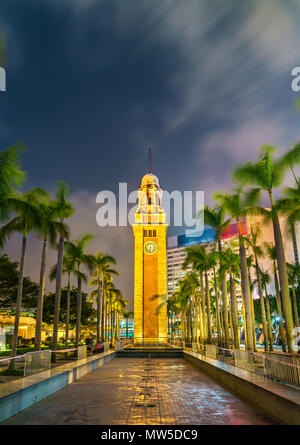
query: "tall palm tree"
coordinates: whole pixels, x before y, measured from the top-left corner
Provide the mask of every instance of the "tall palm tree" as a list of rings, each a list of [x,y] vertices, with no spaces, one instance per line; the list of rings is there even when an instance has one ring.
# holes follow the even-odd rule
[[[187,268],[189,264],[193,265],[194,270],[198,270],[200,275],[200,281],[202,281],[201,277],[204,270],[205,286],[206,313],[207,331],[207,340],[210,345],[212,342],[212,337],[211,314],[211,307],[209,287],[208,276],[208,272],[213,266],[214,259],[211,255],[206,252],[205,247],[201,246],[192,246],[186,249],[187,253],[185,261],[183,265],[183,269]],[[203,287],[201,284],[201,291]]]
[[[292,237],[295,255],[295,264],[297,265],[299,264],[298,249],[296,237],[295,226],[296,222],[300,221],[300,178],[296,177],[292,168],[291,169],[295,180],[296,186],[294,187],[287,187],[283,189],[283,194],[282,198],[278,199],[276,203],[276,207],[279,213],[283,213],[287,215],[288,222],[290,226],[290,230]]]
[[[77,294],[76,301],[76,313],[77,311],[76,324],[75,346],[77,349],[79,345],[80,335],[81,311],[82,305],[82,281],[86,281],[87,277],[82,271],[81,268],[82,266],[86,266],[89,272],[92,273],[93,269],[94,260],[92,255],[86,253],[85,250],[88,243],[93,239],[93,235],[89,234],[84,234],[80,239],[72,241],[65,242],[65,250],[67,255],[71,257],[74,262],[76,266],[76,271],[78,282]]]
[[[65,343],[65,347],[68,348],[69,334],[70,311],[71,301],[70,302],[71,292],[71,274],[77,275],[76,274],[75,264],[73,258],[65,254],[63,258],[63,262],[62,275],[67,274],[67,299],[66,316],[66,320]],[[49,275],[50,280],[52,281],[56,279],[57,269],[57,264],[52,267],[52,268]]]
[[[0,248],[4,246],[6,240],[10,238],[15,233],[20,233],[22,237],[22,242],[20,264],[18,287],[17,295],[13,338],[11,356],[15,356],[17,351],[17,344],[19,324],[23,285],[24,268],[28,233],[33,229],[39,229],[42,225],[42,216],[36,204],[38,199],[45,197],[45,191],[39,188],[35,188],[22,195],[18,193],[13,195],[9,198],[9,208],[12,209],[16,216],[10,221],[0,228]],[[14,371],[15,364],[15,360],[10,360],[10,369]]]
[[[133,315],[133,312],[128,310],[122,310],[121,314],[122,316],[126,321],[126,338],[128,338],[128,325],[129,321],[128,323],[129,318]]]
[[[241,277],[241,284],[244,303],[246,324],[247,344],[247,348],[252,351],[254,350],[253,328],[252,315],[252,307],[250,289],[247,270],[246,252],[244,236],[242,232],[241,221],[246,217],[246,203],[243,198],[240,190],[237,190],[231,194],[227,193],[216,193],[214,196],[228,214],[237,221],[239,236],[238,234],[239,244],[240,265]]]
[[[57,263],[56,281],[55,296],[54,319],[53,330],[52,349],[55,351],[57,348],[57,341],[58,333],[59,317],[61,293],[61,286],[63,265],[64,251],[64,246],[65,238],[69,238],[68,231],[60,231],[59,234],[58,246]],[[56,217],[57,223],[63,225],[65,220],[69,218],[74,212],[74,207],[67,199],[69,195],[69,190],[66,184],[62,181],[58,181],[56,185],[56,189],[55,200],[53,203],[53,207]],[[55,362],[56,360],[56,356],[55,352],[52,356],[52,361]]]
[[[216,246],[219,252],[223,251],[222,250],[221,236],[224,230],[230,225],[232,218],[226,218],[226,212],[224,208],[220,205],[213,208],[206,206],[199,211],[199,216],[203,211],[204,220],[205,224],[207,224],[211,227],[215,229],[215,238]],[[225,339],[225,347],[228,348],[229,346],[229,335],[228,312],[228,301],[226,283],[226,274],[222,274],[221,289],[221,294],[223,306],[224,333]]]
[[[289,352],[293,352],[293,321],[292,310],[289,292],[287,269],[284,250],[281,230],[276,205],[273,194],[273,190],[281,185],[287,169],[300,162],[300,144],[298,143],[289,151],[279,158],[274,157],[275,148],[267,145],[262,147],[258,161],[253,163],[249,162],[234,169],[233,174],[233,178],[241,184],[255,187],[250,191],[259,198],[261,190],[267,192],[270,202],[277,261],[282,298],[286,322],[286,327],[288,348]],[[260,208],[260,213],[266,214],[265,210]]]
[[[238,319],[238,313],[236,291],[236,276],[238,276],[240,271],[239,268],[239,256],[231,249],[229,248],[220,253],[222,260],[222,265],[220,269],[220,273],[224,275],[226,279],[227,270],[229,272],[230,292],[230,300],[231,316],[233,331],[234,341],[234,345],[235,349],[240,349],[240,337]]]
[[[263,251],[261,247],[258,243],[259,238],[261,233],[258,225],[251,225],[250,232],[246,239],[252,249],[254,258],[254,262],[256,274],[256,280],[258,292],[260,299],[260,303],[262,319],[263,324],[264,340],[264,347],[267,352],[269,347],[272,348],[272,345],[269,345],[268,334],[268,327],[266,317],[264,298],[263,289],[261,278],[260,268],[258,258],[263,256]]]
[[[297,284],[299,289],[300,271],[300,266],[287,263],[287,265],[289,284],[291,285],[292,289],[293,308],[294,310],[294,319],[295,323],[293,324],[297,327],[300,326],[299,323],[299,318],[297,304],[297,298],[296,294],[295,285]]]
[[[268,328],[269,346],[269,350],[273,352],[273,339],[272,330],[271,313],[270,308],[269,297],[267,289],[267,285],[271,283],[271,279],[270,275],[266,272],[260,269],[259,273],[261,278],[261,283],[263,288],[265,292],[265,299],[267,312]]]
[[[103,336],[104,328],[103,324],[104,318],[105,288],[105,279],[113,275],[118,275],[118,272],[113,269],[110,269],[110,264],[116,264],[115,258],[109,255],[102,252],[97,251],[94,257],[94,265],[93,278],[90,283],[90,286],[98,288],[90,294],[92,297],[96,297],[97,305],[97,342],[103,341]]]
[[[57,216],[55,207],[52,202],[45,199],[39,203],[37,205],[42,216],[42,224],[37,233],[42,237],[43,241],[42,255],[41,259],[40,278],[38,299],[36,319],[35,341],[34,348],[36,351],[40,351],[41,345],[42,318],[43,312],[44,293],[46,270],[46,264],[48,241],[54,248],[56,241],[57,235],[64,236],[64,237],[68,236],[68,227],[63,223],[59,221],[56,221]]]
[[[280,320],[279,323],[279,327],[282,346],[283,353],[284,352],[286,352],[286,339],[284,326],[283,321],[283,317],[281,299],[278,279],[277,272],[276,249],[274,245],[271,245],[266,242],[265,241],[264,246],[267,254],[273,265],[273,269],[272,271],[274,279],[276,296],[277,309]]]

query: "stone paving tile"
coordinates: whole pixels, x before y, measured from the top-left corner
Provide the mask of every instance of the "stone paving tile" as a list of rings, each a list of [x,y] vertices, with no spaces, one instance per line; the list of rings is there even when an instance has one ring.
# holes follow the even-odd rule
[[[261,425],[274,423],[254,408],[227,391],[190,363],[182,359],[151,359],[152,367],[148,374],[152,378],[148,382],[148,390],[151,396],[146,397],[146,402],[156,406],[146,408],[134,405],[143,403],[144,397],[139,394],[145,391],[145,381],[143,377],[147,376],[146,365],[146,359],[140,358],[116,358],[72,384],[8,420],[5,424],[57,424],[61,425],[76,424],[96,424],[100,425],[131,424],[155,425],[166,424],[247,425],[256,424]]]

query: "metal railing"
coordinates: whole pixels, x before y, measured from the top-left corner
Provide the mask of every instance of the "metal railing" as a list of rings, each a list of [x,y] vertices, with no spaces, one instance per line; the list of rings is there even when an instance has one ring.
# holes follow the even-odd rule
[[[280,381],[300,387],[300,355],[296,354],[266,352],[264,352],[264,375],[269,378]]]
[[[205,356],[205,357],[221,361],[236,367],[265,377],[272,380],[290,384],[295,386],[300,387],[300,355],[280,352],[264,352],[266,351],[257,352],[219,347],[215,345],[207,344],[201,344],[193,343],[191,344],[186,344],[186,348]]]
[[[87,347],[88,346],[84,345],[77,348],[73,348],[54,350],[49,349],[40,351],[29,351],[29,352],[11,357],[0,358],[0,367],[6,367],[10,365],[10,361],[14,360],[16,364],[20,363],[24,363],[24,377],[48,370],[50,370],[51,366],[51,356],[54,352],[56,356],[58,354],[63,354],[63,359],[72,359],[81,360],[87,357]]]

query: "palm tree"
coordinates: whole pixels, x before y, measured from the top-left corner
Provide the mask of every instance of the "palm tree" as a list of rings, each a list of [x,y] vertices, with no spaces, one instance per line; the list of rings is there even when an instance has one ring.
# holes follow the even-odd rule
[[[264,346],[266,352],[269,348],[268,335],[268,329],[266,317],[264,298],[263,289],[259,264],[258,259],[259,257],[263,256],[263,252],[262,248],[258,244],[258,240],[260,236],[260,230],[258,225],[253,226],[251,223],[251,231],[246,239],[252,249],[254,257],[255,262],[254,262],[256,274],[256,280],[258,292],[260,299],[260,303],[262,319],[263,324],[264,340]],[[272,348],[272,345],[269,346]]]
[[[213,279],[214,289],[216,308],[216,314],[217,334],[218,346],[222,346],[220,345],[223,344],[222,339],[222,330],[220,314],[219,290],[218,277],[216,271],[216,269],[218,266],[220,271],[220,251],[214,251],[210,253],[211,261],[211,265],[213,272]],[[222,287],[222,282],[224,279],[224,277],[221,277],[221,289]],[[226,298],[227,296],[227,289],[226,291]],[[227,319],[228,321],[228,316]]]
[[[277,200],[276,207],[280,213],[282,212],[287,215],[288,222],[290,226],[295,255],[295,264],[298,265],[299,263],[298,250],[295,229],[295,223],[300,220],[300,178],[296,178],[293,169],[291,168],[296,184],[295,188],[289,187],[283,188],[283,197]]]
[[[44,198],[44,200],[37,204],[37,205],[42,216],[42,224],[38,231],[39,235],[43,238],[43,244],[41,261],[40,278],[38,300],[36,319],[36,324],[35,339],[34,350],[39,351],[41,347],[41,341],[42,321],[43,309],[44,293],[46,270],[46,264],[48,241],[50,242],[50,245],[55,246],[56,240],[58,234],[65,237],[68,236],[68,229],[66,225],[60,221],[56,221],[57,216],[56,213],[56,209],[52,202],[47,202]]]
[[[275,148],[266,145],[262,147],[258,161],[254,163],[249,162],[234,169],[233,174],[233,178],[240,183],[244,185],[255,186],[250,192],[258,198],[261,191],[266,191],[269,197],[270,202],[277,261],[282,298],[286,322],[287,339],[289,352],[293,352],[293,320],[291,303],[289,293],[288,276],[281,230],[276,205],[273,194],[273,190],[281,185],[287,168],[300,163],[300,144],[296,144],[292,149],[279,158],[274,158]],[[258,211],[263,214],[268,213],[261,207]]]
[[[64,246],[65,238],[69,237],[67,231],[60,231],[59,234],[58,249],[57,264],[55,297],[54,318],[53,330],[52,349],[55,351],[57,348],[57,340],[58,334],[59,316],[60,307],[61,291],[61,285],[63,265],[64,251]],[[65,220],[71,216],[74,212],[74,208],[72,204],[66,200],[69,194],[69,190],[66,184],[62,181],[58,181],[56,187],[55,201],[53,203],[53,208],[55,212],[57,223],[63,225]],[[55,362],[56,360],[56,356],[55,352],[52,356],[52,361]]]
[[[67,274],[67,297],[66,320],[65,343],[65,347],[68,348],[69,334],[70,311],[70,306],[71,300],[70,302],[71,290],[71,274],[77,275],[76,274],[75,264],[73,258],[70,257],[65,254],[63,258],[63,263],[62,274]],[[50,280],[52,281],[56,279],[57,269],[57,264],[52,267],[52,268],[49,275]]]
[[[269,298],[267,290],[267,285],[271,283],[271,279],[270,275],[266,272],[265,272],[260,269],[259,274],[261,278],[261,284],[265,292],[265,299],[267,312],[268,328],[269,346],[269,350],[273,352],[273,342],[272,327],[271,316]]]
[[[227,269],[229,273],[230,291],[230,299],[231,317],[233,330],[234,340],[234,345],[235,349],[240,349],[240,337],[238,319],[238,313],[236,291],[236,278],[239,274],[239,256],[234,253],[232,249],[229,248],[220,253],[222,259],[221,261],[222,265],[220,269],[220,273],[225,276],[225,281],[226,279]]]
[[[224,230],[229,226],[231,222],[231,218],[226,219],[226,214],[225,210],[222,206],[218,205],[213,208],[206,206],[202,209],[200,209],[199,214],[203,213],[205,225],[206,224],[215,229],[215,238],[216,246],[219,252],[222,252],[221,236]],[[229,346],[229,335],[228,312],[228,301],[226,283],[226,274],[222,274],[221,289],[221,294],[223,306],[223,313],[225,341],[225,347],[228,348]]]
[[[116,264],[115,258],[109,255],[102,252],[97,251],[94,257],[94,270],[93,272],[94,276],[92,280],[89,285],[98,288],[94,291],[92,291],[91,296],[96,297],[97,305],[97,342],[103,341],[103,336],[104,328],[103,324],[104,318],[105,290],[105,278],[108,278],[112,275],[118,275],[118,272],[110,268],[109,264]],[[101,289],[102,291],[102,299],[101,296]],[[100,337],[100,332],[101,334],[101,340]]]
[[[275,286],[276,296],[277,310],[280,318],[279,325],[282,347],[283,352],[286,352],[286,339],[283,321],[283,317],[281,301],[278,278],[277,273],[276,250],[275,246],[271,245],[266,242],[264,244],[267,254],[273,265],[273,274]]]
[[[293,306],[294,310],[295,326],[296,327],[300,326],[299,323],[299,318],[297,304],[297,298],[296,294],[295,285],[297,284],[299,289],[300,270],[300,266],[287,263],[287,265],[289,284],[291,285],[292,289]]]
[[[82,281],[86,281],[87,279],[86,275],[82,271],[80,266],[85,265],[91,274],[93,270],[94,261],[93,256],[84,252],[88,243],[93,239],[93,235],[89,234],[84,234],[80,239],[72,241],[65,242],[65,250],[67,255],[71,257],[74,262],[76,266],[76,271],[78,282],[76,305],[77,316],[76,319],[76,327],[75,346],[77,349],[79,345],[80,335],[81,310],[82,304]]]
[[[208,276],[208,272],[213,266],[214,258],[208,254],[203,246],[193,246],[186,249],[187,255],[185,261],[183,265],[183,269],[187,268],[189,264],[192,264],[194,269],[195,270],[199,271],[200,277],[201,291],[203,291],[202,278],[202,274],[204,271],[205,283],[205,289],[206,311],[207,333],[207,340],[210,345],[212,342],[212,337],[211,314],[211,307],[209,287]],[[202,301],[204,301],[203,294],[202,295]]]
[[[19,145],[15,145],[10,147],[5,151],[0,152],[0,221],[2,222],[6,220],[9,216],[12,209],[11,208],[9,200],[11,198],[19,198],[14,195],[15,189],[21,187],[25,181],[26,177],[25,172],[21,170],[19,159],[20,152],[24,151],[24,147]]]
[[[18,288],[17,295],[13,338],[11,356],[15,356],[17,351],[17,343],[19,324],[23,285],[24,267],[28,233],[33,229],[39,229],[42,225],[42,216],[36,204],[39,198],[45,198],[45,190],[38,188],[34,188],[23,195],[19,194],[11,195],[6,202],[16,215],[13,219],[0,228],[0,247],[4,246],[6,240],[10,238],[15,233],[20,233],[22,236],[22,242],[20,264]],[[10,360],[10,370],[14,370],[15,360]]]
[[[245,316],[246,321],[247,347],[250,351],[254,350],[253,328],[252,315],[252,307],[250,290],[247,269],[245,242],[242,232],[241,223],[242,218],[245,218],[246,212],[246,203],[242,198],[240,190],[237,190],[231,194],[227,193],[217,193],[214,195],[216,200],[220,203],[222,207],[231,217],[236,219],[238,226],[239,236],[238,234],[239,244],[240,265],[241,277],[241,285],[244,302]]]
[[[126,338],[128,338],[128,322],[129,318],[133,315],[133,312],[128,310],[123,310],[121,313],[123,318],[126,320]]]

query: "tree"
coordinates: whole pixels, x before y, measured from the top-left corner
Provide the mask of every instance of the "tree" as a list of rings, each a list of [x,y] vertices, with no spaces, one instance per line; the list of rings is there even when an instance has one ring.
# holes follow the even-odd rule
[[[16,215],[13,219],[0,228],[0,248],[4,246],[6,240],[10,238],[15,233],[20,233],[22,236],[22,243],[20,265],[18,288],[17,294],[13,341],[12,342],[12,357],[16,355],[18,333],[20,313],[23,289],[23,285],[24,267],[26,250],[28,233],[33,229],[39,229],[42,225],[42,216],[36,204],[39,199],[45,197],[45,191],[39,188],[35,188],[25,193],[24,195],[18,194],[11,195],[6,201],[7,204],[13,211]],[[10,370],[14,370],[15,364],[15,360],[10,360]]]
[[[15,195],[15,190],[23,185],[26,179],[26,173],[21,170],[20,161],[19,162],[20,153],[24,151],[24,147],[20,145],[15,145],[10,147],[5,151],[0,152],[0,222],[7,220],[12,210],[11,205],[12,204],[11,199],[18,199]]]
[[[221,236],[223,232],[229,225],[231,221],[231,218],[226,219],[226,214],[225,210],[222,206],[218,205],[213,208],[210,208],[207,206],[200,210],[199,214],[203,213],[204,218],[204,222],[211,227],[215,229],[215,238],[216,246],[219,252],[222,252]],[[225,341],[225,347],[229,349],[229,335],[228,312],[228,302],[226,284],[226,274],[223,274],[221,284],[221,294],[223,306],[223,313]]]
[[[58,252],[57,260],[56,283],[56,288],[55,293],[56,293],[54,313],[54,319],[53,336],[52,349],[56,350],[57,346],[58,326],[59,319],[60,303],[61,285],[63,265],[64,251],[64,244],[65,238],[69,239],[68,227],[64,223],[65,219],[67,219],[74,213],[74,209],[73,205],[69,202],[67,200],[69,194],[69,190],[66,184],[62,181],[58,181],[56,187],[56,191],[55,200],[53,203],[53,207],[55,214],[56,222],[65,227],[65,231],[59,231]],[[52,356],[52,361],[55,362],[56,358],[55,352]]]
[[[222,265],[220,271],[223,280],[225,275],[225,281],[226,279],[227,270],[229,272],[230,292],[230,303],[232,324],[233,328],[234,340],[234,345],[235,349],[240,349],[240,337],[238,321],[237,296],[236,298],[236,278],[239,274],[239,256],[234,253],[232,249],[228,248],[220,253]]]
[[[241,275],[241,284],[245,311],[247,342],[247,349],[253,351],[254,349],[253,328],[252,315],[252,307],[250,290],[247,269],[245,242],[241,226],[241,221],[246,215],[246,203],[243,198],[239,189],[231,194],[227,193],[216,193],[214,196],[228,214],[237,221],[239,234],[238,236],[239,242],[240,267]]]
[[[265,272],[260,269],[259,274],[261,278],[261,284],[265,292],[265,299],[267,312],[268,328],[269,346],[269,350],[273,352],[273,341],[272,328],[271,315],[269,298],[267,290],[267,285],[271,283],[271,279],[270,275],[266,272]]]
[[[288,222],[290,226],[295,255],[295,264],[298,265],[299,263],[297,243],[295,229],[295,223],[300,220],[300,178],[296,178],[296,177],[292,168],[290,169],[293,173],[296,184],[295,188],[289,187],[283,188],[283,194],[282,198],[278,199],[276,203],[276,207],[279,213],[283,213],[287,215]]]
[[[299,323],[299,318],[297,304],[297,297],[295,287],[296,283],[297,284],[299,288],[300,272],[300,266],[287,263],[287,267],[289,283],[291,285],[292,291],[293,306],[294,312],[294,317],[295,323],[293,324],[297,327],[300,326]]]
[[[123,310],[121,313],[123,318],[126,320],[126,338],[128,338],[128,321],[129,319],[133,314],[134,313],[128,310]]]
[[[198,271],[200,275],[200,280],[203,272],[204,272],[205,282],[205,289],[206,311],[207,333],[207,340],[210,345],[212,342],[212,337],[211,314],[211,307],[209,287],[208,278],[208,272],[213,266],[214,258],[208,254],[203,246],[192,246],[186,249],[187,254],[186,259],[183,265],[183,269],[187,268],[189,264],[192,264],[194,269]],[[203,293],[202,298],[203,300]]]
[[[38,234],[42,237],[43,241],[42,255],[41,259],[40,280],[36,322],[35,341],[34,349],[38,352],[41,348],[41,340],[42,320],[45,282],[46,270],[46,265],[48,242],[54,248],[56,240],[58,234],[65,237],[68,236],[68,227],[62,222],[56,220],[57,216],[57,212],[54,203],[48,199],[36,203],[42,216],[42,224],[37,230]]]
[[[68,301],[70,301],[69,318],[69,323],[71,328],[76,327],[77,313],[77,304],[76,300],[77,294],[77,288],[71,286],[70,293],[70,300],[68,293],[69,292],[67,287],[63,287],[61,290],[61,304],[60,317],[59,322],[65,324],[67,323],[68,309]],[[96,316],[96,312],[92,304],[88,300],[88,296],[86,292],[82,292],[82,301],[81,322],[82,326],[89,326],[93,325],[93,321]],[[45,295],[43,309],[43,320],[48,324],[53,324],[54,320],[55,292],[51,292]]]
[[[283,352],[286,352],[286,339],[283,321],[283,317],[281,299],[279,287],[279,285],[277,273],[276,250],[275,246],[271,245],[266,242],[265,241],[264,246],[267,254],[273,265],[273,274],[275,286],[276,295],[277,311],[280,319],[279,324],[279,325],[282,347]]]
[[[16,261],[12,261],[5,253],[0,256],[0,307],[3,309],[14,309],[17,295],[19,271],[19,263]],[[36,309],[38,292],[39,292],[39,285],[31,280],[29,277],[23,277],[23,284],[22,309],[28,310],[32,311]]]
[[[94,256],[93,265],[93,278],[89,285],[98,288],[91,293],[91,297],[96,299],[97,305],[97,342],[100,343],[100,333],[102,342],[103,340],[103,336],[104,328],[103,324],[104,316],[104,312],[103,310],[105,302],[105,278],[108,278],[112,275],[118,275],[118,272],[110,268],[110,264],[116,264],[116,260],[112,256],[105,254],[102,252],[97,251]],[[102,290],[102,299],[101,296],[101,288]]]
[[[264,298],[262,282],[261,277],[260,268],[258,260],[259,257],[263,256],[263,252],[262,248],[258,244],[258,240],[260,236],[260,230],[258,225],[254,226],[251,225],[250,233],[246,239],[252,249],[255,261],[256,281],[258,292],[260,298],[262,319],[263,324],[264,340],[264,345],[265,351],[268,351],[269,347],[272,351],[272,343],[269,346],[268,336],[268,327],[266,317]],[[272,336],[270,340],[272,341]]]
[[[66,254],[71,257],[76,265],[76,270],[78,281],[78,286],[76,302],[77,306],[76,336],[75,341],[75,347],[77,348],[79,344],[80,330],[81,311],[82,303],[82,281],[86,282],[87,278],[85,274],[82,272],[81,268],[83,265],[86,266],[90,273],[92,273],[94,261],[93,256],[84,252],[88,243],[93,239],[93,235],[89,234],[84,234],[80,239],[73,241],[69,241],[65,243]]]
[[[273,190],[282,184],[286,170],[292,166],[300,163],[300,144],[298,143],[290,150],[280,157],[275,159],[274,156],[275,148],[267,145],[263,146],[260,151],[260,155],[258,161],[253,163],[249,162],[234,169],[233,174],[233,178],[243,185],[255,186],[250,191],[259,198],[261,190],[267,192],[270,202],[277,261],[282,298],[286,322],[286,327],[288,348],[289,352],[293,352],[293,321],[292,310],[289,292],[287,269],[284,250],[281,230],[276,205],[273,194]],[[261,207],[260,212],[264,215],[266,212]]]
[[[66,255],[64,255],[63,259],[63,263],[62,274],[67,274],[67,293],[66,316],[66,322],[65,347],[68,348],[69,334],[70,313],[71,301],[71,274],[76,275],[75,264],[73,258]],[[56,279],[57,269],[57,265],[54,265],[51,270],[49,276],[50,280],[52,281]],[[55,293],[55,307],[57,304],[57,293]],[[54,307],[54,321],[56,315]]]

